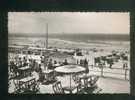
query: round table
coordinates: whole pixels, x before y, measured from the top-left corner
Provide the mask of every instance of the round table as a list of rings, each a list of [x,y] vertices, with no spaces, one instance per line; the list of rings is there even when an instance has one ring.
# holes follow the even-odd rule
[[[82,72],[86,70],[85,68],[78,65],[64,65],[66,66],[61,66],[54,69],[56,72],[67,74],[70,74],[70,89],[71,87],[71,76],[73,73],[77,73]]]

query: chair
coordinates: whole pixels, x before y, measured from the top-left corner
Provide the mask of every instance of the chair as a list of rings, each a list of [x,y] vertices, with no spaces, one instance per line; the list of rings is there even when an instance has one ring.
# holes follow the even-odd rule
[[[98,87],[97,84],[96,84],[99,78],[99,76],[92,75],[90,76],[85,76],[81,78],[80,77],[79,83],[78,92],[82,91],[80,92],[83,93],[88,93],[86,94],[91,93],[97,93],[102,90],[101,89],[101,88]]]
[[[54,93],[59,94],[65,94],[64,89],[63,89],[60,81],[57,81],[57,82],[53,84],[52,88],[53,88]]]
[[[39,82],[38,82],[34,79],[33,79],[30,84],[30,89],[34,92],[38,92],[39,90]]]
[[[39,84],[36,83],[38,82],[34,79],[33,79],[29,81],[28,81],[25,83],[22,84],[25,86],[23,93],[27,93],[25,94],[29,93],[34,94],[38,92],[39,90]]]
[[[99,76],[91,75],[90,77],[89,75],[88,81],[88,85],[91,87],[97,86],[97,84],[96,84],[99,78]]]
[[[88,77],[81,77],[78,82],[78,93],[81,93],[79,92],[84,93],[84,91],[88,86],[87,87],[88,83]]]
[[[15,84],[14,93],[20,93],[21,91],[21,89],[20,84],[18,80],[13,80],[14,86]]]
[[[37,82],[36,82],[34,90],[36,93],[39,92],[40,89],[39,84],[41,83]]]
[[[75,83],[79,83],[79,78],[77,74],[73,74],[72,76],[72,80],[73,79]]]
[[[98,88],[97,82],[99,78],[99,76],[94,75],[90,75],[92,76],[89,76],[88,80],[88,84],[87,93],[98,93],[102,90],[99,86]]]
[[[39,81],[42,82],[43,82],[45,77],[44,78],[44,73],[40,72],[39,75]]]

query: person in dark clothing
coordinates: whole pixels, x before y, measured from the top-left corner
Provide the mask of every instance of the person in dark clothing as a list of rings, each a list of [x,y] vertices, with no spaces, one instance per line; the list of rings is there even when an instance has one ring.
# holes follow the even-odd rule
[[[29,59],[29,66],[32,70],[33,64],[33,60],[31,59]]]
[[[44,75],[42,71],[41,64],[39,64],[39,81],[42,82],[44,81]]]
[[[84,66],[88,65],[88,63],[86,59],[84,61]]]
[[[34,72],[36,64],[36,60],[32,60],[31,67],[31,68]]]
[[[38,72],[39,66],[39,65],[36,61],[35,66],[35,71]]]
[[[41,63],[44,63],[44,59],[41,55],[40,59],[41,57]]]
[[[21,58],[19,58],[18,65],[18,67],[22,67],[22,63]]]
[[[83,66],[83,60],[81,58],[80,63],[80,65]]]
[[[54,60],[54,64],[57,64],[57,62],[58,61]]]
[[[79,64],[78,58],[77,60],[77,64]]]
[[[68,65],[67,59],[65,59],[66,60],[62,63],[65,65]]]
[[[53,69],[52,59],[50,59],[48,65],[48,69]]]
[[[128,66],[127,62],[124,62],[123,65],[123,69],[127,69],[128,67]]]
[[[128,58],[129,57],[125,56],[123,58],[123,69],[126,69],[128,66],[128,62],[127,64]]]
[[[17,77],[18,69],[14,62],[13,61],[11,65],[13,70],[12,69],[13,73],[15,73],[15,77],[16,75]]]
[[[113,59],[112,58],[107,60],[110,60],[108,62],[110,66],[108,67],[111,68],[112,68],[113,63]]]
[[[24,56],[23,60],[23,64],[24,62],[23,66],[27,66],[27,60]]]
[[[105,65],[106,57],[107,56],[101,56],[102,62],[103,60],[103,65]]]
[[[41,63],[40,65],[39,63],[39,68],[38,72],[41,73],[42,73]]]
[[[85,58],[84,62],[84,66],[86,70],[85,73],[88,74],[89,73],[88,62]]]
[[[94,58],[94,64],[96,67],[97,59],[97,58]]]
[[[100,61],[100,57],[98,57],[94,58],[94,60],[95,65],[96,67],[98,63],[98,66],[101,62]]]
[[[12,61],[10,61],[10,71],[13,72],[13,68],[14,62]]]
[[[103,76],[103,70],[104,68],[102,63],[99,63],[99,67],[101,70],[101,76]]]

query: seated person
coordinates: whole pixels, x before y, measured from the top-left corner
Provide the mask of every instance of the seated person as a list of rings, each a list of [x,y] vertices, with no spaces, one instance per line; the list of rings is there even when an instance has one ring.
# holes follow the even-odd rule
[[[57,64],[57,62],[58,61],[54,60],[54,64]]]
[[[67,59],[65,59],[66,60],[62,63],[65,65],[68,65]]]
[[[84,62],[81,58],[80,63],[80,65],[83,66]]]
[[[56,60],[54,60],[53,66],[56,68],[59,64],[58,64]]]
[[[58,64],[61,66],[64,64],[59,61]]]
[[[48,69],[53,69],[52,59],[51,58],[48,64]]]
[[[27,66],[28,64],[27,65],[27,60],[24,56],[23,61],[23,66]]]
[[[17,65],[19,66],[17,67],[22,67],[22,62],[20,57]]]
[[[41,55],[40,59],[41,57],[41,63],[44,63],[44,59]]]
[[[38,72],[39,66],[39,65],[36,61],[35,66],[35,71]]]

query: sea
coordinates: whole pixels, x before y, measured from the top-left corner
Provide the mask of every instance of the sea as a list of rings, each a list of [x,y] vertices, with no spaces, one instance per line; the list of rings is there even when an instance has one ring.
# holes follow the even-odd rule
[[[57,46],[56,42],[60,42],[62,42],[66,44],[66,43],[75,44],[75,43],[79,45],[80,44],[93,44],[98,45],[96,44],[101,45],[125,45],[126,48],[129,48],[130,46],[130,35],[128,34],[85,34],[87,33],[83,34],[84,33],[80,34],[48,34],[48,40],[50,44],[56,44]],[[11,44],[18,45],[18,44],[25,45],[29,45],[27,44],[31,45],[36,44],[36,45],[40,44],[44,45],[45,40],[46,42],[46,37],[45,35],[41,35],[35,34],[37,35],[21,34],[22,35],[14,34],[9,34],[8,38],[9,40],[9,46],[10,44],[13,45]],[[54,41],[55,41],[55,42],[51,42]]]

